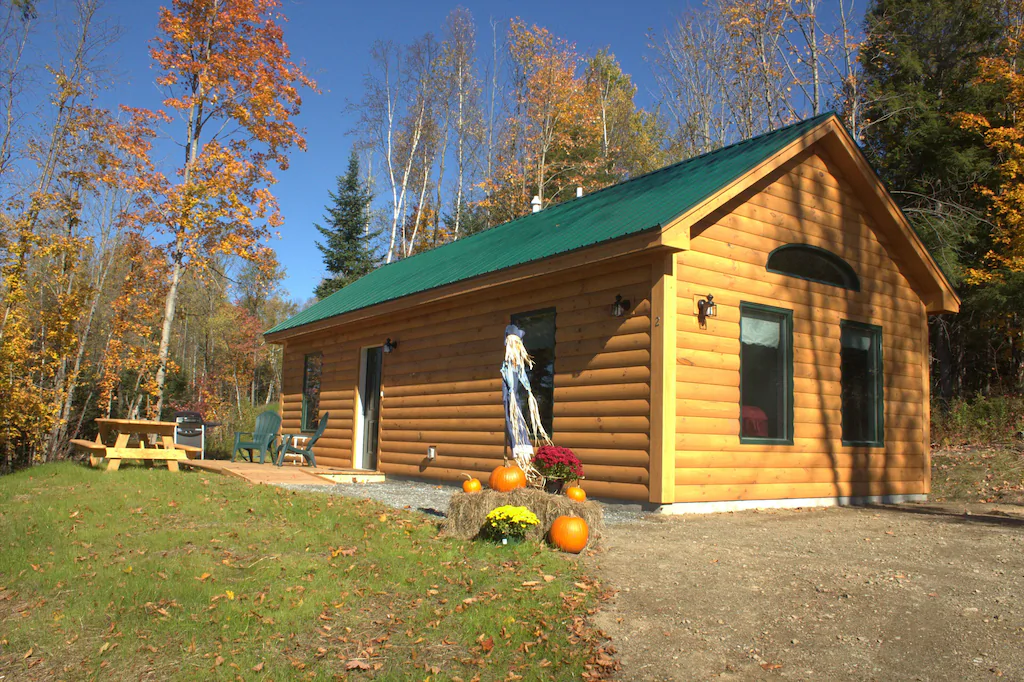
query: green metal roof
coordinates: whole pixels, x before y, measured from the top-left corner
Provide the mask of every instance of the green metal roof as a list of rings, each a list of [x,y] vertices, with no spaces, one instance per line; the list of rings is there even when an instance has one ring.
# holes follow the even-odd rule
[[[562,203],[431,250],[385,265],[267,331],[268,335],[474,277],[662,227],[743,175],[833,115],[828,113],[643,175]]]

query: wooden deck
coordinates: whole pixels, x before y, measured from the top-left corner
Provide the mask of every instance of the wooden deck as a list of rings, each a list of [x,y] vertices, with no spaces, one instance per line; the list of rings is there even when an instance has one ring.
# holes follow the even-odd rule
[[[234,476],[255,484],[323,485],[332,483],[341,484],[359,484],[383,482],[385,478],[384,474],[374,471],[328,467],[311,467],[288,464],[278,467],[268,463],[264,464],[222,460],[184,460],[178,462],[181,467]]]

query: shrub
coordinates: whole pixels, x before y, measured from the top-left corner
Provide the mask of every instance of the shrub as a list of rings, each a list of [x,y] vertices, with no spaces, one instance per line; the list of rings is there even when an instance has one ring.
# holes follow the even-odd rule
[[[257,416],[266,411],[278,412],[278,403],[251,405],[246,399],[241,402],[241,412],[236,408],[229,409],[222,423],[217,427],[206,429],[206,459],[230,459],[232,453],[230,451],[233,444],[236,431],[249,432],[253,430]]]
[[[971,398],[952,399],[947,405],[935,404],[932,411],[932,440],[944,446],[959,445],[986,445],[1011,441],[1024,429],[1024,396],[986,396],[979,394]]]

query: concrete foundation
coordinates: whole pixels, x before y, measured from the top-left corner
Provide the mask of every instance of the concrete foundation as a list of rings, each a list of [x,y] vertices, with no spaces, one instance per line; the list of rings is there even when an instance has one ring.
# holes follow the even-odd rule
[[[927,502],[927,495],[921,494],[845,497],[805,498],[766,500],[748,500],[676,503],[661,505],[656,511],[663,514],[702,514],[764,509],[774,509],[847,506],[857,506],[887,504],[899,504],[911,502]]]

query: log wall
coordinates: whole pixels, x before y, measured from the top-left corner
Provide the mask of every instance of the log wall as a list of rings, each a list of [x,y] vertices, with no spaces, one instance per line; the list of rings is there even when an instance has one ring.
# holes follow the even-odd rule
[[[651,257],[637,256],[585,266],[461,296],[422,307],[286,339],[283,372],[283,433],[296,433],[299,429],[304,354],[319,351],[324,352],[320,412],[330,412],[329,426],[316,448],[318,464],[351,467],[361,348],[382,344],[387,337],[400,341],[396,352],[384,355],[379,467],[386,474],[456,481],[465,472],[484,478],[503,459],[504,427],[499,369],[503,358],[503,332],[512,314],[550,307],[556,308],[556,331],[553,441],[573,449],[583,461],[586,475],[585,488],[593,495],[647,501],[650,436]],[[616,319],[609,311],[617,293],[633,304],[627,315]],[[437,445],[437,459],[426,460],[427,446]]]
[[[693,230],[690,249],[677,255],[677,344],[675,502],[690,502],[929,493],[928,358],[926,313],[921,299],[894,261],[887,243],[846,184],[839,169],[820,151],[776,174],[774,180],[737,201],[726,216]],[[740,444],[739,305],[745,301],[793,310],[794,402],[794,445]],[[884,412],[884,447],[845,447],[841,439],[840,356],[840,321],[844,319],[872,323],[883,328]],[[860,293],[765,271],[768,253],[786,243],[806,243],[827,249],[847,260],[861,278]],[[713,293],[719,316],[708,319],[706,330],[699,329],[694,297]]]

